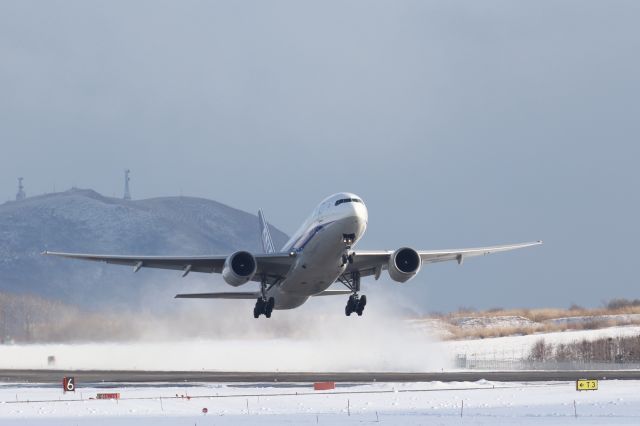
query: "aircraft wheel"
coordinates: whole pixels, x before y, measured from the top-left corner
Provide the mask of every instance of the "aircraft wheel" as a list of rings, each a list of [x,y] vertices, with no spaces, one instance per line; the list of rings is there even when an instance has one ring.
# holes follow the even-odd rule
[[[358,300],[356,295],[353,295],[349,297],[347,304],[345,308],[345,313],[348,317],[352,314],[350,313],[356,312],[356,309],[358,305]]]
[[[275,301],[273,297],[272,297],[266,302],[265,311],[265,316],[268,318],[270,318],[275,304]]]
[[[265,313],[265,303],[261,298],[257,298],[256,304],[254,308],[254,318],[259,318],[262,313]]]
[[[362,295],[359,300],[357,305],[356,312],[358,316],[361,316],[363,312],[367,302],[367,299],[365,295]]]

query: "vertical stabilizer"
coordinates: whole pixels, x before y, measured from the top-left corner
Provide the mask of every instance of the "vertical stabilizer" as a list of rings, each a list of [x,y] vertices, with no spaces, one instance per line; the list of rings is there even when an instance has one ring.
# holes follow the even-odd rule
[[[261,237],[263,249],[265,253],[275,253],[275,247],[272,240],[270,233],[268,224],[261,209],[259,209],[258,214]]]

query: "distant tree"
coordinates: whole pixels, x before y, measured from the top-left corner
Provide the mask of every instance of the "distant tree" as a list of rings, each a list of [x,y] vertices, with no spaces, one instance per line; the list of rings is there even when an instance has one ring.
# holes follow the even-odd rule
[[[564,362],[571,361],[573,356],[573,353],[570,345],[562,344],[558,344],[555,350],[554,359],[556,361],[560,362]]]
[[[552,345],[547,344],[544,339],[539,339],[533,346],[530,353],[529,358],[532,361],[536,361],[541,362],[549,360],[552,356],[553,351]]]

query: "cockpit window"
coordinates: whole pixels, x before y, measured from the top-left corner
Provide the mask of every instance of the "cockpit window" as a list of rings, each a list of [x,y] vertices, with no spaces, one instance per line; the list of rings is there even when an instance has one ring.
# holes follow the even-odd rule
[[[337,206],[344,203],[354,202],[357,203],[362,203],[362,200],[355,198],[346,198],[344,199],[340,199],[335,202],[335,206]]]

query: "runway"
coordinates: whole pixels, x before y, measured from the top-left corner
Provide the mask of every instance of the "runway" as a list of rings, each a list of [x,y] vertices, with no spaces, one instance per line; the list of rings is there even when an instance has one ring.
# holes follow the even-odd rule
[[[620,380],[640,380],[640,370],[548,371],[463,371],[418,373],[408,372],[227,372],[201,371],[156,371],[46,370],[0,370],[0,381],[6,383],[61,383],[64,376],[73,376],[78,384],[84,383],[88,384],[151,383],[288,383],[331,381],[341,383],[406,382],[472,382],[480,380],[507,382],[572,381],[579,379]]]

